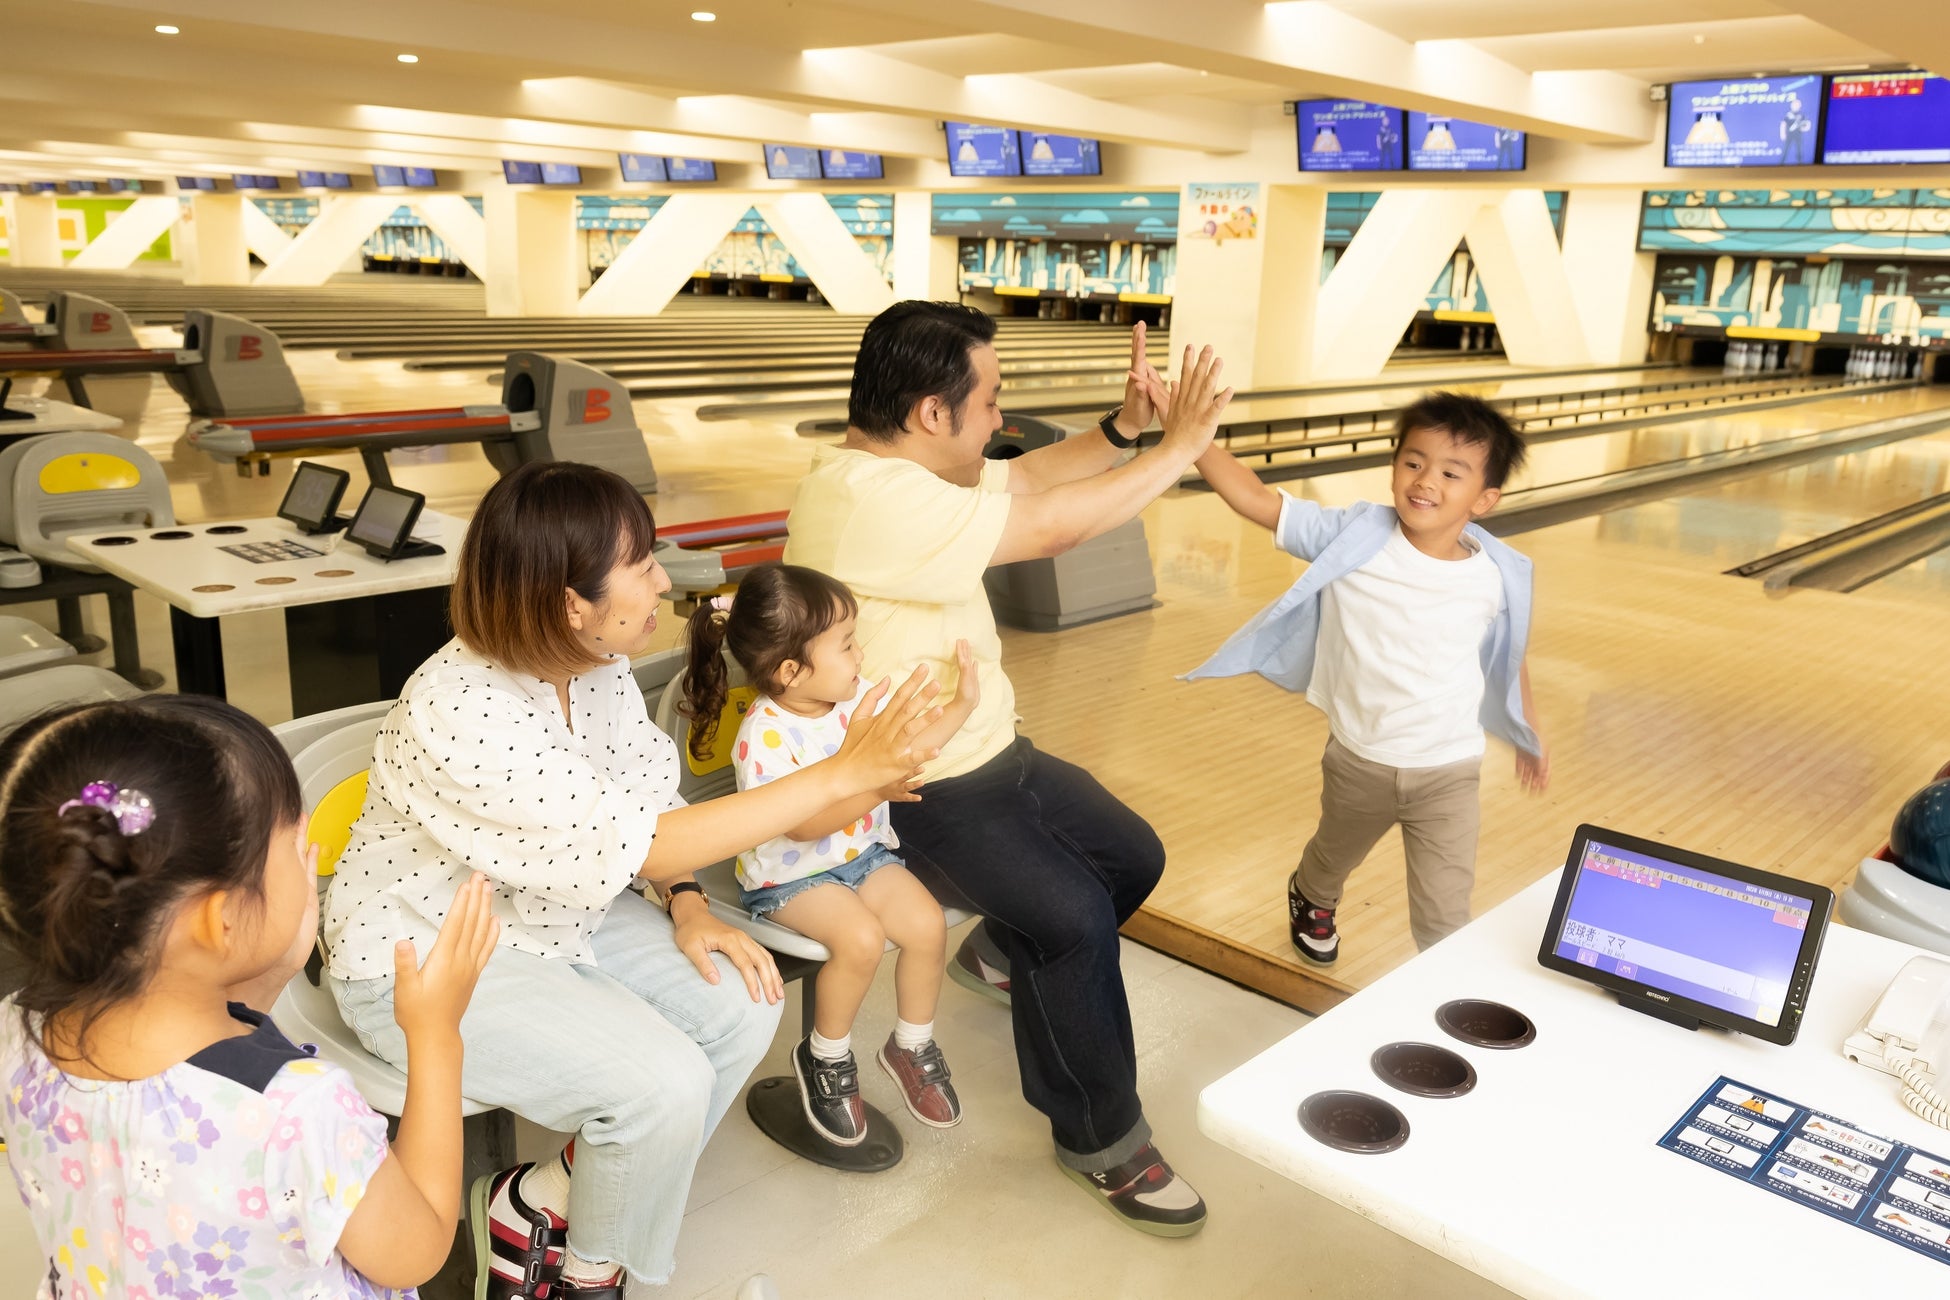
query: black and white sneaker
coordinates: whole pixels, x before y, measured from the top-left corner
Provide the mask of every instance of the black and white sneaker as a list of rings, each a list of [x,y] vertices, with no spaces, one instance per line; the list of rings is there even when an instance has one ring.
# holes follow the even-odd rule
[[[1288,881],[1288,904],[1291,942],[1301,956],[1317,964],[1331,964],[1337,959],[1340,943],[1335,921],[1335,909],[1319,907],[1310,902],[1299,892],[1296,875]]]
[[[1173,1171],[1153,1144],[1148,1142],[1128,1160],[1113,1169],[1098,1173],[1083,1173],[1059,1162],[1059,1168],[1128,1226],[1145,1233],[1165,1237],[1188,1237],[1198,1232],[1206,1222],[1206,1205],[1187,1181]]]
[[[866,1137],[866,1108],[860,1095],[857,1064],[851,1051],[839,1061],[826,1061],[812,1056],[808,1037],[795,1046],[792,1055],[793,1070],[799,1088],[805,1113],[816,1133],[839,1146],[850,1147],[859,1145]]]

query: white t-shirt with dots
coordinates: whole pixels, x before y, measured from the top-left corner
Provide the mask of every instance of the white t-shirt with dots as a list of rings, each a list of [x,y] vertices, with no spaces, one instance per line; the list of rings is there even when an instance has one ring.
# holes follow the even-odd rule
[[[862,680],[851,701],[837,705],[822,717],[807,718],[785,709],[768,697],[760,696],[744,716],[733,749],[733,765],[739,790],[750,790],[835,754],[843,743],[849,719],[872,683]],[[887,802],[883,802],[852,824],[816,842],[798,841],[782,834],[738,856],[737,876],[746,890],[766,888],[815,875],[855,858],[878,844],[897,849],[899,842],[890,824]]]
[[[349,980],[391,975],[395,942],[411,938],[423,960],[459,887],[478,869],[494,883],[501,945],[544,957],[593,963],[588,939],[646,859],[659,814],[681,805],[676,745],[652,724],[626,658],[614,658],[570,683],[573,730],[566,724],[552,684],[490,663],[455,639],[413,673],[376,736],[366,799],[336,870],[321,921],[333,976]]]

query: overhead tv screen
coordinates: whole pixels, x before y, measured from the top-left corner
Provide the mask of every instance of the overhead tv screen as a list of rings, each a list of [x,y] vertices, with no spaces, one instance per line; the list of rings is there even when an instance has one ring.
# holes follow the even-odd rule
[[[215,191],[215,179],[207,176],[180,176],[176,178],[177,189],[187,191],[191,190],[210,191]]]
[[[663,157],[632,154],[618,154],[622,179],[627,182],[640,182],[661,183],[669,178]]]
[[[1096,176],[1101,174],[1099,140],[1041,132],[1020,131],[1019,142],[1022,169],[1024,176]]]
[[[404,168],[396,166],[374,165],[373,172],[375,185],[382,187],[401,187],[405,185]],[[504,163],[504,172],[507,165]]]
[[[1834,75],[1829,82],[1821,161],[1826,165],[1950,163],[1950,80],[1921,72]]]
[[[1669,89],[1666,162],[1668,167],[1766,167],[1814,164],[1822,96],[1822,77],[1804,74],[1791,76],[1674,83]]]
[[[817,149],[768,143],[762,146],[767,176],[772,179],[822,179]]]
[[[540,167],[542,183],[551,185],[576,184],[581,183],[581,171],[579,165],[571,164],[543,162]]]
[[[502,164],[505,181],[510,184],[542,184],[542,165],[534,162],[514,161],[504,160]]]
[[[881,154],[833,149],[821,151],[820,159],[824,178],[831,180],[877,180],[883,178],[883,158]]]
[[[1523,131],[1474,122],[1445,115],[1409,111],[1407,118],[1408,169],[1412,171],[1516,171],[1524,169],[1526,137]]]
[[[1301,171],[1400,171],[1403,167],[1403,113],[1400,109],[1362,101],[1340,100],[1300,101],[1295,107]]]
[[[99,192],[100,188],[99,182],[91,180],[70,180],[66,184],[69,193],[94,193]]]
[[[404,167],[403,171],[404,183],[407,187],[418,188],[434,188],[438,184],[436,171],[430,168],[418,167]]]
[[[1015,129],[948,121],[946,129],[950,173],[958,177],[1010,177],[1023,175],[1018,134]]]
[[[712,182],[717,179],[715,160],[670,157],[665,160],[669,179],[673,183]]]

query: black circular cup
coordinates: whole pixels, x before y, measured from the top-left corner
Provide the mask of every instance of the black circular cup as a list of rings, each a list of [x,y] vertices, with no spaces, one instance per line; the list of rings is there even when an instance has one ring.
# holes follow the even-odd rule
[[[1526,1046],[1535,1040],[1536,1028],[1526,1015],[1504,1004],[1480,999],[1459,999],[1443,1004],[1435,1013],[1436,1024],[1448,1035],[1471,1045],[1494,1049],[1514,1049]]]
[[[220,525],[204,529],[206,534],[215,535],[233,535],[248,532],[247,526],[234,525]]]
[[[132,545],[138,540],[134,537],[117,535],[118,536],[107,536],[94,539],[91,544],[106,547]]]
[[[1450,1098],[1460,1096],[1472,1090],[1478,1080],[1473,1066],[1457,1053],[1437,1045],[1406,1041],[1387,1044],[1373,1052],[1371,1066],[1378,1077],[1395,1088],[1415,1095],[1434,1098]]]
[[[1336,1149],[1363,1154],[1383,1153],[1397,1149],[1405,1143],[1409,1134],[1409,1124],[1399,1109],[1380,1098],[1354,1091],[1334,1090],[1312,1094],[1301,1103],[1298,1114],[1303,1129],[1316,1140]]]
[[[150,534],[152,540],[179,540],[191,538],[193,534],[190,530],[172,529]]]

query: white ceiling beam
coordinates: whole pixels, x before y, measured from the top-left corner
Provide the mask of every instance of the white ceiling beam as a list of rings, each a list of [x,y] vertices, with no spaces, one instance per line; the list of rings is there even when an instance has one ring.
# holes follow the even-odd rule
[[[1950,76],[1950,29],[1945,26],[1941,7],[1933,3],[1927,16],[1914,12],[1920,6],[1878,5],[1855,0],[1777,0],[1778,8],[1804,16],[1836,32],[1874,48],[1898,53],[1903,59],[1941,75]]]

